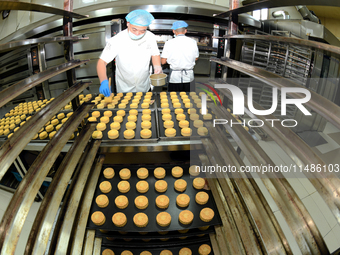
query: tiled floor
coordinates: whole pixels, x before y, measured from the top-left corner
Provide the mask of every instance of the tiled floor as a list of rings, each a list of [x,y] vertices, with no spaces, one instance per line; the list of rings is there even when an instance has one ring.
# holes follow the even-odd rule
[[[327,246],[331,252],[340,248],[340,225],[337,221],[328,207],[309,180],[301,175],[295,175],[296,178],[291,178],[291,174],[287,179],[307,209],[314,221],[321,234],[324,238]],[[328,143],[325,145],[318,146],[312,149],[328,164],[333,163],[339,163],[340,153],[340,132],[333,126],[328,124],[322,135]],[[255,179],[267,200],[285,235],[295,255],[296,254],[301,254],[293,234],[287,224],[285,219],[280,211],[260,178]],[[271,141],[267,142],[263,141],[259,141],[260,145],[276,164],[291,164],[293,162],[276,143]],[[23,253],[28,236],[40,203],[34,202],[23,228],[16,250],[15,255],[21,255]],[[0,189],[0,219],[4,214],[7,206],[11,199],[13,194]],[[245,163],[250,164],[247,162],[245,158]],[[259,177],[255,175],[253,177]]]

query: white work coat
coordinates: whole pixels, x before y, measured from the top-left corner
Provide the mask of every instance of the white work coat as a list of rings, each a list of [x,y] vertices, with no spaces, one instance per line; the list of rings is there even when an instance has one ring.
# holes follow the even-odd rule
[[[160,55],[156,40],[155,35],[149,31],[139,40],[132,40],[129,35],[127,29],[122,31],[115,36],[110,38],[103,51],[100,58],[107,63],[111,62],[114,59],[116,59],[116,80],[117,92],[147,92],[150,87],[149,71],[151,56]]]
[[[199,52],[196,41],[184,35],[178,35],[177,37],[166,42],[163,49],[161,57],[167,59],[167,61],[170,65],[170,69],[172,70],[169,83],[186,83],[191,82],[194,78],[194,74],[193,70],[195,63],[195,59],[199,57]]]

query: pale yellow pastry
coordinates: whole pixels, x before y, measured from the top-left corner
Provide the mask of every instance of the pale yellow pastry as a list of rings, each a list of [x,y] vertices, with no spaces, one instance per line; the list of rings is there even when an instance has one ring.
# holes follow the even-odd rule
[[[107,207],[109,203],[109,200],[107,196],[103,194],[102,194],[98,196],[97,195],[96,201],[95,199],[97,205],[99,206],[97,207],[103,208]]]
[[[176,180],[174,184],[175,191],[176,190],[180,192],[182,192],[186,190],[187,186],[187,182],[183,179],[178,179],[180,180]]]
[[[133,217],[133,220],[134,224],[138,227],[143,227],[147,226],[148,222],[148,216],[144,213],[138,213]]]
[[[142,103],[141,106],[143,109],[148,108],[149,108],[150,104],[149,106],[149,103],[145,102],[146,103]]]
[[[135,122],[137,121],[137,116],[135,115],[129,115],[128,117],[128,121]]]
[[[117,139],[119,136],[119,132],[115,129],[110,129],[112,130],[108,131],[108,138],[111,139]]]
[[[124,103],[120,103],[119,105],[118,103],[118,108],[121,109],[125,109],[126,108],[126,104]]]
[[[161,192],[161,193],[166,191],[168,186],[167,182],[163,180],[159,180],[157,181],[156,181],[155,185],[155,189],[157,192]]]
[[[108,104],[107,107],[109,109],[114,109],[115,108],[115,104]]]
[[[202,244],[199,248],[199,255],[209,255],[211,252],[211,247],[207,244]]]
[[[199,127],[197,130],[198,135],[203,136],[207,136],[208,134],[208,129],[205,127]]]
[[[179,99],[177,98],[173,98],[172,101],[173,104],[178,103],[179,103]]]
[[[149,129],[142,129],[140,132],[140,137],[144,139],[146,139],[151,138],[152,134],[152,131]]]
[[[195,126],[193,127],[200,128],[198,127],[203,127],[203,121],[201,120],[195,120],[193,124]]]
[[[135,205],[138,209],[145,209],[147,208],[149,204],[148,199],[146,196],[140,195],[141,196],[137,196],[134,201]]]
[[[142,255],[152,255],[152,253],[148,251],[143,251],[139,254]]]
[[[185,225],[191,224],[193,220],[194,216],[192,212],[188,210],[183,210],[185,211],[181,211],[179,215],[179,219],[180,223],[184,224]]]
[[[137,171],[137,177],[140,179],[146,179],[149,175],[148,169],[143,167],[141,169],[140,167]]]
[[[47,138],[48,135],[46,131],[44,131],[39,134],[39,138],[42,140]],[[8,134],[5,134],[7,129],[9,133],[9,131],[7,128],[4,132],[5,136],[6,135]]]
[[[176,116],[178,114],[183,114],[183,112],[184,112],[182,108],[177,108],[176,110],[175,108],[175,112]]]
[[[154,171],[154,174],[155,178],[159,179],[163,179],[165,177],[166,173],[165,169],[161,167],[157,167]]]
[[[104,116],[100,118],[100,122],[103,123],[107,124],[109,121],[110,121],[108,116]]]
[[[193,120],[194,121],[199,119],[199,115],[197,114],[195,114],[191,113],[190,116],[190,120]]]
[[[151,127],[151,122],[149,121],[142,121],[141,124],[141,128],[144,129],[150,129]]]
[[[134,130],[136,127],[136,123],[133,121],[129,121],[125,123],[127,124],[125,125],[127,130],[132,129],[130,130]]]
[[[94,224],[98,226],[100,226],[104,224],[105,222],[105,216],[102,212],[98,211],[94,212],[91,216],[91,219]]]
[[[101,139],[102,137],[103,136],[101,131],[97,130],[93,132],[92,137],[94,139]]]
[[[138,104],[136,103],[131,103],[130,106],[130,108],[138,108]],[[142,103],[142,105],[143,105],[143,104]]]
[[[162,109],[162,114],[170,114],[171,110],[169,108],[166,108]]]
[[[203,114],[203,119],[206,120],[211,120],[212,119],[212,115],[208,113],[204,115]]]
[[[178,121],[185,120],[186,118],[185,114],[180,114],[182,113],[178,114],[177,113],[176,118]]]
[[[57,118],[60,120],[64,118],[65,116],[65,114],[63,113],[61,113],[57,115]]]
[[[103,251],[101,255],[115,255],[115,253],[110,249],[107,249],[103,250]]]
[[[160,254],[161,255],[173,255],[173,253],[169,250],[162,250]]]
[[[127,193],[130,189],[130,183],[127,181],[120,181],[117,186],[118,190],[122,193]]]
[[[189,126],[189,122],[186,120],[181,120],[181,122],[180,120],[178,124],[180,128],[188,128]]]
[[[106,129],[106,124],[104,123],[99,123],[96,125],[96,129],[99,131],[102,131]]]
[[[181,194],[177,196],[176,200],[176,204],[180,207],[187,207],[189,205],[190,201],[190,197],[186,194]]]
[[[51,122],[52,125],[55,126],[59,124],[59,121],[57,119],[53,119]]]
[[[173,128],[174,126],[174,122],[170,120],[164,121],[164,125],[163,123],[164,127],[165,128]]]
[[[117,227],[123,227],[125,226],[127,222],[127,218],[125,214],[121,212],[119,212],[115,213],[112,217],[112,220],[113,224]]]
[[[181,103],[174,103],[173,106],[175,108],[180,108],[181,107]]]
[[[144,181],[141,181],[137,182],[136,186],[136,190],[140,193],[145,193],[149,190],[149,186],[148,182]]]
[[[56,133],[56,131],[54,131],[49,134],[49,138],[52,139]]]
[[[158,197],[157,195],[156,201],[155,199],[156,205],[157,207],[161,209],[165,209],[168,208],[170,200],[169,200],[168,196],[164,195],[159,195]]]
[[[103,172],[104,177],[107,179],[112,179],[114,177],[115,173],[113,168],[109,167],[107,168],[105,168]]]
[[[95,117],[89,117],[88,120],[90,122],[96,122],[97,120],[97,118]]]
[[[161,212],[157,214],[156,219],[157,224],[161,226],[162,227],[166,227],[170,225],[171,221],[171,215],[169,213],[165,212]]]
[[[183,173],[183,168],[178,166],[176,166],[172,168],[172,173],[173,177],[178,178],[182,177]]]
[[[58,124],[56,127],[56,131],[57,131],[61,128],[63,124]]]
[[[196,165],[193,165],[189,167],[189,174],[192,176],[198,176],[200,173],[200,167]]]
[[[209,199],[209,195],[205,192],[203,191],[201,191],[197,193],[195,197],[195,200],[197,204],[203,205],[207,203]]]
[[[176,135],[176,129],[172,128],[169,128],[165,129],[165,136],[168,137],[175,137]]]
[[[143,114],[142,117],[142,121],[151,121],[151,115],[145,114]]]
[[[135,132],[132,130],[125,130],[124,133],[124,138],[127,139],[133,139],[135,136]]]
[[[214,211],[210,208],[207,207],[207,208],[202,209],[200,213],[200,219],[205,222],[210,222],[214,217]]]
[[[110,128],[118,131],[119,130],[121,126],[119,122],[113,122],[110,124]]]
[[[93,111],[92,113],[92,117],[98,118],[99,116],[100,118],[100,112],[98,111]]]
[[[144,114],[147,115],[151,115],[151,110],[149,109],[146,109],[142,110],[142,112],[143,116]]]
[[[123,117],[118,115],[113,117],[113,121],[116,122],[122,123],[123,119]]]
[[[133,109],[129,111],[129,115],[138,115],[138,110]]]
[[[111,183],[107,181],[104,181],[100,183],[99,188],[101,191],[101,192],[105,193],[109,193],[112,189],[112,187]]]
[[[169,104],[167,103],[161,103],[161,108],[168,108],[169,106]]]
[[[45,128],[47,132],[50,132],[54,130],[54,126],[52,125],[47,125],[49,126],[45,126],[47,127]]]
[[[181,135],[184,136],[191,136],[192,134],[192,129],[190,128],[182,128],[181,131]]]
[[[162,117],[163,122],[164,121],[168,120],[172,120],[172,118],[171,114],[163,114]]]
[[[120,195],[116,197],[115,200],[115,205],[120,209],[125,209],[127,207],[129,203],[128,198],[124,195]]]
[[[200,177],[198,177],[194,179],[193,182],[193,187],[196,189],[203,189],[205,185],[205,179]]]
[[[131,171],[127,168],[124,168],[119,171],[119,175],[122,180],[126,180],[130,179],[131,175]]]

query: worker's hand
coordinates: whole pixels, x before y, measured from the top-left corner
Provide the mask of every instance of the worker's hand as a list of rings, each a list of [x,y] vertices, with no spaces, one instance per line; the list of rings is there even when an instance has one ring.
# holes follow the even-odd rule
[[[99,90],[99,92],[105,96],[105,97],[109,97],[111,94],[110,87],[109,89],[109,84],[108,80],[103,80],[101,83]]]
[[[154,66],[154,74],[158,74],[163,73],[162,68],[161,66]]]

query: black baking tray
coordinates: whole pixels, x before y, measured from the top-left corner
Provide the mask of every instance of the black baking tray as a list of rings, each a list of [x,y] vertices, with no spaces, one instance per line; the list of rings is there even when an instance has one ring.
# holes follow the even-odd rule
[[[115,171],[115,177],[109,180],[107,180],[101,172],[90,211],[91,216],[94,211],[102,211],[107,219],[102,226],[98,226],[93,223],[89,217],[87,227],[91,229],[99,229],[111,231],[138,232],[148,232],[171,231],[198,228],[205,226],[221,225],[221,221],[211,191],[205,190],[209,195],[209,199],[206,205],[200,205],[195,202],[195,194],[201,190],[194,189],[192,183],[193,179],[189,174],[189,165],[180,165],[184,171],[182,178],[187,181],[187,189],[183,192],[179,192],[174,189],[174,182],[178,179],[171,176],[171,169],[176,165],[141,165],[137,166],[133,165],[120,166],[114,165],[105,165],[103,170],[107,167],[112,167]],[[122,194],[118,191],[117,184],[121,180],[119,176],[119,170],[125,167],[131,169],[131,177],[129,180],[131,188],[129,192],[124,194],[129,199],[129,203],[128,207],[124,209],[120,209],[115,206],[114,201],[117,196]],[[105,208],[99,208],[95,202],[96,197],[102,193],[99,189],[99,184],[104,180],[110,181],[113,189],[107,195],[109,199],[109,206]],[[149,176],[146,180],[149,184],[149,188],[148,192],[141,194],[137,192],[135,186],[139,180],[135,172],[141,167],[146,167],[149,171]],[[166,175],[164,179],[168,184],[168,188],[166,192],[162,193],[156,192],[154,185],[157,180],[153,174],[153,170],[157,167],[163,167],[166,171]],[[147,226],[142,228],[136,227],[133,222],[133,216],[139,212],[143,212],[149,216],[149,222]],[[188,209],[194,213],[194,218],[192,223],[188,225],[184,225],[179,222],[178,216],[181,211]],[[156,221],[156,215],[163,211],[168,212],[172,218],[170,225],[166,227],[159,226]],[[123,212],[127,217],[127,224],[123,227],[115,227],[111,219],[115,212]],[[214,218],[208,223],[202,221],[199,216],[200,210],[206,207],[208,207],[214,210],[215,214]],[[149,201],[149,206],[143,210],[136,208],[134,204],[134,199],[139,195],[144,195],[148,197]],[[170,203],[168,209],[160,209],[156,206],[155,201],[156,197],[163,194],[170,198]],[[176,205],[176,196],[183,193],[188,194],[190,198],[190,202],[188,208],[181,208]]]
[[[104,238],[102,242],[101,253],[106,249],[111,249],[116,254],[121,254],[124,250],[128,250],[135,254],[139,254],[144,251],[148,251],[155,255],[159,255],[162,250],[170,250],[174,255],[178,254],[181,249],[185,247],[191,249],[193,255],[199,255],[198,251],[200,246],[204,244],[208,244],[211,248],[211,253],[208,255],[214,255],[213,250],[208,234],[206,236],[189,240],[177,240],[173,242],[165,241],[164,242],[160,241],[156,243],[145,242],[139,243],[135,243],[135,241],[130,241],[122,242],[121,240],[117,241],[110,241]]]
[[[137,92],[132,92],[133,94],[132,98],[128,103],[124,109],[119,109],[118,107],[118,103],[119,105],[122,99],[123,101],[124,96],[128,93],[123,93],[123,96],[118,102],[113,109],[108,109],[106,105],[105,104],[105,108],[101,109],[97,109],[97,105],[95,106],[94,106],[93,110],[125,110],[138,109],[142,109],[141,105],[145,97],[146,93],[143,93],[143,94],[137,108],[130,108],[130,105],[132,102],[133,97],[135,96]],[[150,100],[150,106],[146,109],[150,109],[154,107],[155,97],[154,93],[153,93]],[[93,95],[90,101],[95,100],[93,99],[99,95]]]
[[[197,236],[205,234],[214,233],[214,229],[213,226],[209,226],[209,228],[205,230],[194,229],[190,229],[185,233],[181,233],[177,231],[170,231],[165,234],[161,234],[157,232],[149,232],[141,233],[131,232],[127,232],[123,234],[119,232],[115,231],[109,231],[106,233],[101,232],[100,230],[96,230],[96,236],[101,237],[106,237],[120,239],[124,238],[135,239],[158,239],[169,238],[174,239],[172,238],[188,237]]]
[[[190,115],[185,111],[182,113],[186,116],[186,120],[189,121],[189,126],[192,130],[192,135],[190,136],[182,136],[181,133],[181,129],[179,126],[179,122],[176,118],[176,115],[173,109],[172,111],[171,109],[170,113],[172,117],[172,121],[174,122],[174,127],[173,127],[176,131],[176,136],[174,137],[169,137],[165,136],[165,133],[164,122],[162,118],[162,113],[160,108],[158,111],[158,119],[159,125],[158,123],[159,131],[159,136],[160,140],[172,141],[173,140],[189,140],[200,139],[209,136],[202,136],[198,135],[196,126],[195,128],[191,119],[190,121]],[[202,115],[199,114],[200,118],[198,119],[203,120]],[[205,126],[204,123],[203,126]]]
[[[142,111],[145,109],[134,109],[138,111],[135,132],[135,137],[132,139],[125,139],[123,134],[126,129],[125,124],[126,124],[128,120],[127,116],[129,115],[129,110],[125,110],[126,114],[123,118],[123,122],[121,122],[121,127],[119,131],[119,137],[115,139],[109,139],[108,136],[108,132],[110,129],[110,125],[113,121],[113,119],[117,114],[118,108],[117,110],[113,109],[95,109],[90,111],[89,116],[90,117],[93,111],[99,111],[101,115],[97,118],[98,122],[100,122],[100,118],[104,116],[104,112],[107,111],[112,111],[113,115],[109,118],[109,123],[106,124],[106,130],[102,131],[103,136],[102,138],[102,142],[112,142],[117,141],[126,143],[137,142],[150,143],[155,142],[159,139],[158,136],[156,118],[156,110],[154,109],[150,109],[151,111],[151,125],[152,123],[151,130],[152,134],[151,138],[149,138],[145,139],[140,137],[140,131],[142,130],[141,125],[142,119]]]

